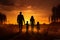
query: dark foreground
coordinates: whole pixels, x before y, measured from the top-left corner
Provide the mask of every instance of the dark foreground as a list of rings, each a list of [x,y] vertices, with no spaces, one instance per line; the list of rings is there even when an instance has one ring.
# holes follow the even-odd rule
[[[52,36],[53,35],[47,35],[47,33],[43,35],[39,33],[15,33],[17,34],[13,34],[8,36],[0,37],[0,40],[60,40],[60,38]]]
[[[33,33],[29,31],[29,32],[25,32],[24,34],[23,32],[19,33],[19,27],[17,25],[0,25],[0,40],[60,40],[60,23],[57,24],[50,24],[50,25],[46,25],[45,24],[40,26],[40,33],[34,32]],[[26,28],[23,28],[23,30]],[[48,29],[47,32],[46,29]],[[25,26],[24,26],[25,27]]]

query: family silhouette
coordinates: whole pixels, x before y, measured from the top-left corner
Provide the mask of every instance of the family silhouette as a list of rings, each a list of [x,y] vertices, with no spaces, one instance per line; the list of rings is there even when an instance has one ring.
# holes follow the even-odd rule
[[[22,32],[23,22],[25,23],[25,20],[23,14],[22,16],[22,12],[20,12],[20,13],[17,17],[17,22],[19,26],[19,32]],[[30,19],[31,31],[33,32],[34,27],[35,23],[35,20],[33,16],[32,15]],[[26,32],[28,32],[29,24],[27,20],[26,25]],[[39,31],[40,26],[39,22],[37,22],[37,28]]]
[[[58,5],[53,7],[52,10],[52,14],[49,18],[49,21],[51,21],[51,23],[59,22],[60,16],[60,4]],[[24,16],[22,13],[21,11],[17,17],[17,21],[19,28],[19,32],[22,32],[23,22],[25,25],[25,21]],[[3,24],[3,22],[7,21],[7,19],[6,15],[0,12],[0,23]],[[31,16],[30,20],[31,30],[33,32],[35,24],[35,21],[34,16]],[[40,23],[38,21],[36,25],[38,26],[36,26],[38,33],[40,29]],[[29,24],[27,20],[26,25],[26,29],[28,33]]]

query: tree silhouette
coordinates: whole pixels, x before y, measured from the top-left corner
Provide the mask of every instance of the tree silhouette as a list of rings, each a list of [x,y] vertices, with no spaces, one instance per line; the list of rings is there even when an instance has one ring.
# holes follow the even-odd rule
[[[54,22],[56,22],[57,12],[56,13],[57,8],[55,7],[52,8],[52,13],[53,13],[51,17],[51,21]]]
[[[57,16],[59,20],[60,18],[60,3],[57,7]]]
[[[0,14],[0,22],[1,24],[5,22],[6,20],[6,15],[1,13]]]
[[[58,22],[58,21],[60,18],[60,4],[57,6],[52,8],[52,13],[53,13],[51,17],[51,21],[54,22]]]

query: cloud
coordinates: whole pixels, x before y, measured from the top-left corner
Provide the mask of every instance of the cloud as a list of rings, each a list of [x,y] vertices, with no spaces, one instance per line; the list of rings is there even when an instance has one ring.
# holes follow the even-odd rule
[[[12,0],[0,0],[0,4],[8,6],[14,5],[14,1]]]
[[[46,13],[50,13],[51,12],[51,8],[53,7],[53,5],[56,5],[56,4],[60,3],[60,0],[0,0],[0,12],[1,12],[3,13],[6,14],[8,21],[10,21],[11,22],[11,19],[12,21],[16,21],[16,17],[18,14],[20,10],[25,10],[26,11],[27,8],[29,9],[29,8],[32,8],[34,12],[35,11],[36,13],[34,13],[34,15],[36,15],[36,13],[39,14],[37,16],[39,15],[40,16],[41,13],[43,14],[43,13],[46,14]],[[26,17],[26,14],[28,14],[28,13],[24,13]],[[31,16],[30,13],[29,14]],[[14,18],[14,20],[12,20]],[[27,15],[27,16],[29,16]],[[33,13],[32,13],[33,14]],[[36,17],[36,16],[35,16]],[[39,19],[39,18],[38,19]]]
[[[35,9],[35,8],[38,9],[43,9],[45,10],[48,9],[46,10],[51,9],[51,6],[56,4],[60,1],[54,0],[48,0],[50,1],[46,0],[0,0],[0,10],[10,11],[15,10],[19,10],[26,9],[26,7],[30,5]]]
[[[26,4],[25,0],[0,0],[0,10],[10,11],[15,10],[23,9],[26,5]]]
[[[10,11],[14,9],[14,1],[12,0],[0,0],[0,10]]]

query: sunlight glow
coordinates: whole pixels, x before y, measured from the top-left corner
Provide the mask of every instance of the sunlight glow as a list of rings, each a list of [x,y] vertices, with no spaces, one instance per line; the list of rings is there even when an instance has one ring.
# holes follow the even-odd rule
[[[31,10],[25,10],[23,11],[25,19],[25,24],[27,20],[28,21],[30,25],[30,18],[33,14],[33,11]]]
[[[8,15],[7,20],[7,24],[17,24],[17,17],[20,11],[22,11],[22,12],[24,16],[25,22],[25,24],[27,20],[30,25],[30,20],[31,16],[34,16],[35,21],[35,25],[39,20],[40,24],[46,23],[47,25],[49,23],[48,18],[49,17],[43,17],[43,15],[41,14],[45,13],[41,10],[36,10],[32,9],[32,6],[28,6],[26,10],[22,10],[18,11],[20,10],[16,10],[9,12],[6,13],[13,13],[10,15]]]

